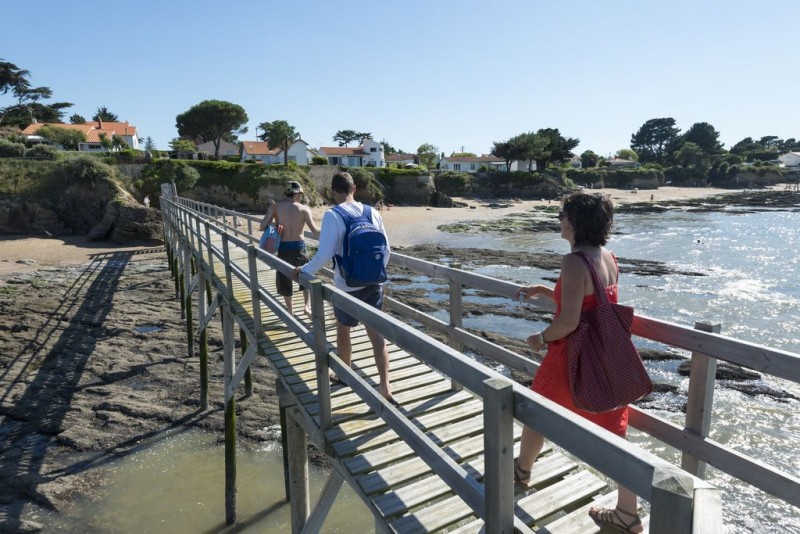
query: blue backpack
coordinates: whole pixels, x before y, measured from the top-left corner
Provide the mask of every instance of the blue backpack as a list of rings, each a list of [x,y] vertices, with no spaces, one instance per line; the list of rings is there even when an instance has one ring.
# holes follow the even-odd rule
[[[334,256],[335,266],[350,287],[355,287],[380,284],[387,280],[384,262],[389,253],[386,237],[372,222],[372,215],[370,206],[364,206],[363,212],[360,216],[354,217],[343,208],[337,206],[332,209],[341,216],[345,224],[345,232],[343,242],[343,254]]]

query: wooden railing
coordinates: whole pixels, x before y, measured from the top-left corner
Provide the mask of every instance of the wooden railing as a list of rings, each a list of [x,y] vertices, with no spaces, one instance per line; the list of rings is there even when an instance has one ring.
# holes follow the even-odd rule
[[[530,531],[514,514],[512,460],[514,419],[535,429],[566,450],[651,503],[651,532],[721,532],[721,508],[719,491],[696,476],[600,428],[465,356],[462,352],[433,339],[389,315],[377,311],[328,284],[303,276],[300,283],[311,292],[313,319],[310,331],[259,285],[258,265],[260,261],[287,275],[293,271],[291,266],[257,248],[252,234],[260,218],[181,198],[172,202],[162,196],[161,203],[171,264],[187,280],[191,280],[190,262],[195,264],[199,277],[180,292],[190,311],[192,289],[213,285],[218,295],[213,304],[223,308],[226,320],[224,348],[225,358],[226,426],[233,417],[233,395],[263,337],[259,301],[269,308],[316,353],[320,416],[318,427],[308,416],[298,418],[311,437],[325,450],[324,430],[331,425],[329,369],[335,372],[485,521],[489,532]],[[334,305],[378,331],[391,341],[483,399],[486,418],[485,443],[486,485],[479,483],[338,358],[325,336],[324,301]],[[634,334],[696,352],[693,366],[708,372],[692,373],[687,428],[682,428],[632,407],[631,423],[637,428],[681,450],[696,462],[691,471],[701,475],[700,462],[706,462],[797,506],[800,490],[799,480],[707,439],[709,407],[713,392],[712,358],[726,359],[798,382],[799,359],[796,355],[649,318],[636,317]],[[387,297],[386,307],[447,335],[453,344],[470,348],[510,367],[532,375],[538,364],[461,329],[460,299],[464,286],[510,298],[519,285],[393,253],[391,261],[395,265],[450,282],[451,288],[450,322],[440,321]],[[237,315],[238,304],[231,295],[234,277],[250,288],[253,305],[251,318]],[[247,347],[236,369],[231,338],[233,320],[247,333]],[[247,252],[247,270],[230,261],[232,248]],[[201,333],[213,310],[206,310],[202,296],[199,300]],[[225,277],[215,275],[215,265],[224,265]]]

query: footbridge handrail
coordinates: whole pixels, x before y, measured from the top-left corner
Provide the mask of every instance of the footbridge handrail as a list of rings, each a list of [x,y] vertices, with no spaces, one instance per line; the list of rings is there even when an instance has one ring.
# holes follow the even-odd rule
[[[289,314],[260,284],[258,266],[263,263],[288,276],[294,268],[255,246],[254,224],[259,218],[182,198],[160,199],[170,257],[182,264],[183,275],[190,279],[192,266],[201,278],[187,287],[198,287],[201,295],[206,284],[215,286],[225,317],[226,426],[237,383],[243,373],[234,366],[231,322],[235,321],[247,335],[248,345],[239,365],[247,368],[263,338],[260,303],[275,313],[293,332],[317,353],[317,370],[320,413],[318,421],[307,414],[297,414],[301,423],[325,451],[325,427],[330,424],[330,388],[326,377],[330,367],[395,432],[490,526],[498,526],[500,531],[530,531],[519,518],[522,512],[514,509],[512,467],[514,419],[528,425],[607,476],[621,483],[652,504],[650,532],[698,532],[699,525],[721,525],[720,492],[705,481],[618,437],[608,433],[567,410],[468,357],[457,349],[435,340],[395,318],[366,305],[332,286],[303,275],[300,282],[312,292],[313,323],[310,329]],[[484,485],[441,450],[436,443],[383,398],[371,386],[340,360],[325,337],[324,302],[338,307],[385,336],[390,341],[483,399],[485,421],[486,479]],[[451,281],[459,287],[471,287],[509,297],[517,285],[396,254],[392,261],[397,265]],[[448,324],[448,330],[459,334],[459,343],[472,343],[471,333]],[[506,357],[510,365],[520,363],[523,370],[532,368],[519,355]],[[634,419],[656,427],[646,414],[637,410]],[[246,298],[237,297],[238,286],[244,286]],[[235,258],[247,258],[246,270]],[[496,355],[511,352],[497,346]]]

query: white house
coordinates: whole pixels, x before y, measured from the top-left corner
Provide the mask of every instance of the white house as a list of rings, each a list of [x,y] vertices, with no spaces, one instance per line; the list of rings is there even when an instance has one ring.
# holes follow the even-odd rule
[[[126,121],[121,122],[93,121],[82,124],[42,123],[34,123],[25,128],[22,133],[29,138],[37,138],[36,132],[43,126],[50,126],[80,131],[84,133],[87,141],[79,143],[78,150],[85,152],[102,152],[108,150],[102,146],[101,135],[110,141],[116,136],[124,141],[128,148],[139,150],[139,140],[135,126],[131,125]]]
[[[639,162],[625,159],[617,158],[608,158],[606,161],[609,167],[616,168],[637,168],[642,166]]]
[[[401,167],[407,165],[414,165],[418,164],[418,157],[414,154],[400,153],[385,156],[386,164],[393,163]]]
[[[441,158],[438,163],[440,171],[454,171],[472,173],[477,173],[482,166],[486,167],[491,170],[505,170],[506,162],[501,158],[488,155],[472,157],[454,156]],[[517,170],[512,162],[512,170]]]
[[[365,139],[360,146],[352,148],[350,147],[320,147],[318,151],[319,155],[326,157],[329,165],[334,165],[352,167],[370,166],[375,167],[385,167],[386,163],[383,146],[380,142]]]
[[[786,167],[796,167],[800,166],[800,152],[789,152],[778,157],[778,160]]]
[[[240,156],[240,145],[222,140],[220,142],[219,155],[220,157],[225,156]],[[215,147],[213,141],[209,141],[204,143],[197,145],[197,151],[212,156],[215,154]]]
[[[265,164],[284,164],[284,154],[282,148],[270,148],[267,142],[261,141],[243,141],[242,146],[241,161],[254,160],[258,160]],[[308,165],[315,154],[308,147],[308,143],[301,139],[297,139],[289,148],[288,153],[288,161],[293,161],[300,165]]]

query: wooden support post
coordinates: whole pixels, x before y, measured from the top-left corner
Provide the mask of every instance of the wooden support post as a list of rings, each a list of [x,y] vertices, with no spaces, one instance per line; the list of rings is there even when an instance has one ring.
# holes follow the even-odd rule
[[[179,288],[177,298],[180,298],[181,310],[181,319],[185,319],[186,315],[186,302],[184,296],[186,292],[186,286],[187,286],[183,270],[179,269],[178,277],[179,281]],[[177,264],[178,260],[176,258],[176,269],[178,269],[178,265]]]
[[[225,403],[225,496],[226,524],[231,525],[236,521],[237,501],[236,476],[236,427],[235,396],[228,393],[230,384],[235,372],[235,346],[234,321],[229,307],[226,303],[223,307],[224,322],[223,335],[224,367]]]
[[[203,411],[208,410],[208,389],[209,385],[208,364],[208,354],[207,325],[203,325],[199,333],[200,382],[200,406]],[[201,288],[198,292],[198,315],[201,322],[205,318],[207,305]],[[207,283],[204,272],[201,268],[199,275],[199,287],[204,287]]]
[[[303,530],[303,534],[312,534],[320,532],[327,516],[330,510],[333,505],[344,480],[334,468],[329,475],[324,486],[313,511],[305,523]]]
[[[192,304],[191,276],[192,268],[192,260],[188,246],[184,248],[184,282],[183,287],[184,293],[183,298],[185,302],[186,327],[187,331],[187,339],[188,355],[191,359],[194,355],[194,336],[193,327]]]
[[[285,496],[287,503],[290,499],[289,469],[288,452],[287,427],[287,410],[290,405],[288,401],[288,396],[280,379],[276,379],[276,391],[279,401],[279,414],[281,433],[281,441],[283,460],[284,474]]]
[[[251,367],[249,364],[245,372],[245,396],[248,397],[252,396],[253,392],[253,385]],[[245,330],[240,328],[240,337],[241,353],[244,354],[246,353],[248,346],[248,339]]]
[[[656,467],[653,475],[650,526],[650,534],[687,534],[700,532],[714,534],[722,531],[722,522],[721,501],[718,490],[712,486],[689,475],[676,467]]]
[[[210,273],[214,274],[214,260],[213,247],[211,239],[210,224],[208,221],[204,222],[207,247],[207,253],[208,257],[207,260],[209,267]]]
[[[693,352],[691,362],[685,425],[686,430],[694,432],[705,438],[709,435],[713,405],[713,398],[716,373],[717,360],[699,352]],[[699,460],[689,451],[682,452],[681,467],[686,471],[701,478],[705,478],[706,463]],[[712,333],[719,333],[722,325],[703,322],[695,322],[695,329]]]
[[[305,432],[293,415],[294,410],[299,410],[295,407],[288,410],[286,419],[288,452],[291,521],[293,534],[298,534],[302,532],[309,514],[308,458],[307,453],[307,437]]]
[[[314,336],[314,348],[316,364],[316,372],[320,426],[323,431],[330,429],[332,423],[331,404],[331,391],[330,387],[326,330],[324,311],[324,302],[322,287],[322,283],[318,278],[309,282],[308,288],[312,313],[312,325]]]
[[[173,253],[173,262],[172,269],[174,273],[175,287],[175,297],[176,299],[180,298],[181,291],[180,280],[180,272],[178,266],[178,260],[177,255]],[[181,307],[183,307],[183,303],[181,300]],[[183,318],[183,312],[182,315]]]
[[[463,287],[461,283],[451,279],[449,281],[449,325],[454,328],[462,328],[463,324],[463,295],[462,291]],[[448,340],[448,344],[457,351],[462,352],[464,347],[462,343],[450,337]],[[464,388],[461,384],[451,378],[451,391],[459,391]],[[462,264],[454,263],[449,266],[453,269],[460,269]]]
[[[484,413],[485,497],[485,532],[510,534],[514,532],[514,521],[513,438],[513,386],[505,379],[486,379],[484,383]]]

